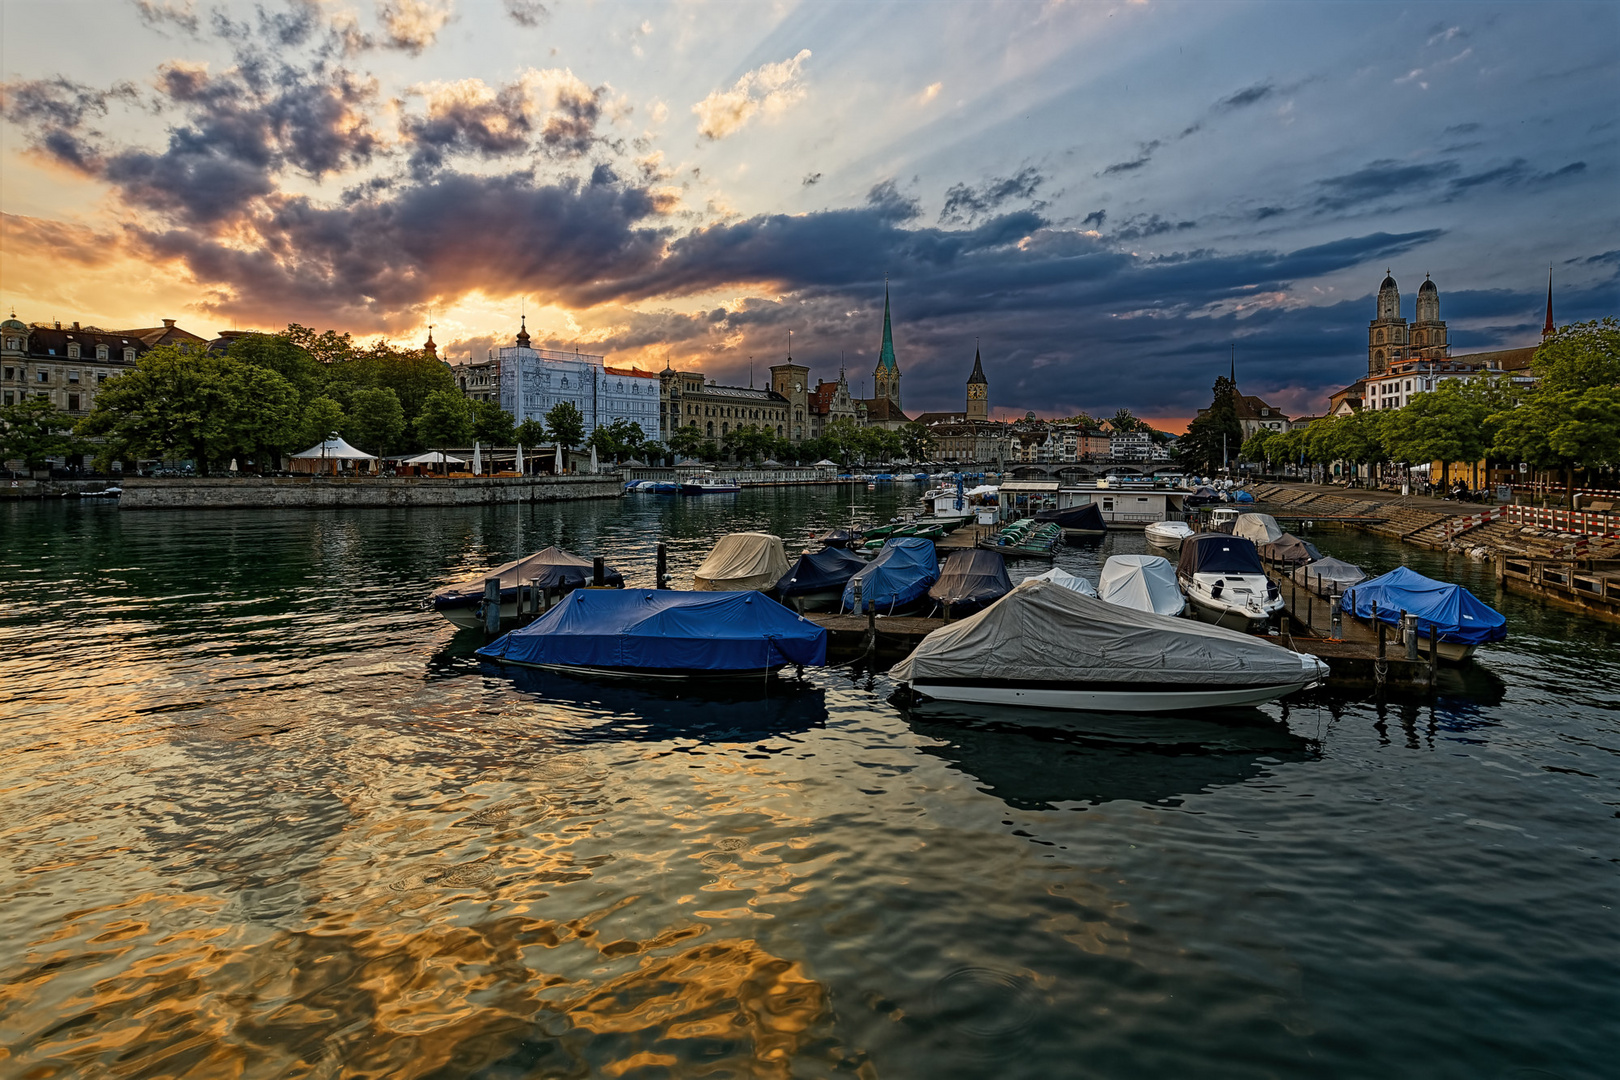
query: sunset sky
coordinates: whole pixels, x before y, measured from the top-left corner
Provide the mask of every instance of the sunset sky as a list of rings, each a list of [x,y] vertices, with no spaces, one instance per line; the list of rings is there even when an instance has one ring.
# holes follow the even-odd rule
[[[537,343],[607,353],[617,365],[690,367],[733,382],[782,359],[788,340],[814,377],[835,378],[841,355],[869,394],[887,275],[907,410],[958,408],[978,342],[997,414],[1133,411],[1174,424],[1205,403],[1235,344],[1241,387],[1295,413],[1321,412],[1327,392],[1365,372],[1365,330],[1386,268],[1400,281],[1406,316],[1426,272],[1437,282],[1455,353],[1535,342],[1551,266],[1559,322],[1620,313],[1620,4],[1062,3],[589,3],[578,0],[1,0],[0,301],[28,322],[61,319],[126,329],[170,317],[197,333],[298,323],[419,344],[431,319],[441,353],[455,361],[510,341],[523,309]]]

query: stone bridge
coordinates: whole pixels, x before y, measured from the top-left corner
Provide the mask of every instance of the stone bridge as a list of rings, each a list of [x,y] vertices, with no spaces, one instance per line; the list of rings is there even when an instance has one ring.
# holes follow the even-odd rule
[[[1089,482],[1104,476],[1139,477],[1153,477],[1156,465],[1149,462],[1119,462],[1105,461],[1040,463],[1008,462],[1002,466],[1003,475],[1013,479],[1030,480],[1055,479],[1065,483]],[[1170,467],[1165,463],[1159,467],[1168,471]],[[995,467],[991,465],[977,468]]]

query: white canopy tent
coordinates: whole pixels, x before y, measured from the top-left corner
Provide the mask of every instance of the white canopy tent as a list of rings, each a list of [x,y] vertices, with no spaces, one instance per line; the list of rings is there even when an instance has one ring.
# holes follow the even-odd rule
[[[326,461],[331,463],[330,471],[335,474],[341,466],[341,462],[369,463],[374,471],[378,458],[354,447],[336,434],[312,448],[290,455],[294,463],[306,462],[308,472],[327,472]]]
[[[442,451],[429,451],[408,458],[402,459],[400,464],[411,465],[442,464],[454,464],[461,465],[466,464],[465,460],[447,454]]]

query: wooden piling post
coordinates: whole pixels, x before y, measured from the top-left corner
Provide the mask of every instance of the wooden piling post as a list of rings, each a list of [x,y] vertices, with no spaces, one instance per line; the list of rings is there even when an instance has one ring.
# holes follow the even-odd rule
[[[655,589],[667,589],[667,552],[665,543],[659,542],[656,547]]]
[[[605,583],[605,561],[603,556],[597,556],[593,559],[592,582],[593,587],[602,588]]]
[[[1408,623],[1409,615],[1402,609],[1401,614],[1401,626],[1406,638],[1406,659],[1410,661],[1417,661],[1419,658],[1417,621],[1414,617]]]
[[[484,585],[484,630],[487,635],[494,636],[499,633],[500,627],[501,588],[499,577],[486,578]]]
[[[1437,682],[1438,661],[1438,631],[1435,625],[1431,623],[1431,642],[1429,652],[1429,678],[1431,686]]]

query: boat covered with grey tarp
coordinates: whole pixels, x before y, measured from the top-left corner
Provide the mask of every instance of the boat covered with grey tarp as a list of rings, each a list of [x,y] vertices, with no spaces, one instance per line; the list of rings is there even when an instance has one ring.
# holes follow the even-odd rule
[[[929,634],[906,659],[892,669],[890,675],[917,696],[930,699],[1080,710],[1147,713],[1256,704],[1302,689],[1327,677],[1328,666],[1314,656],[1295,653],[1262,639],[1207,624],[1135,610],[1081,594],[1052,582],[1028,580],[983,612]]]

